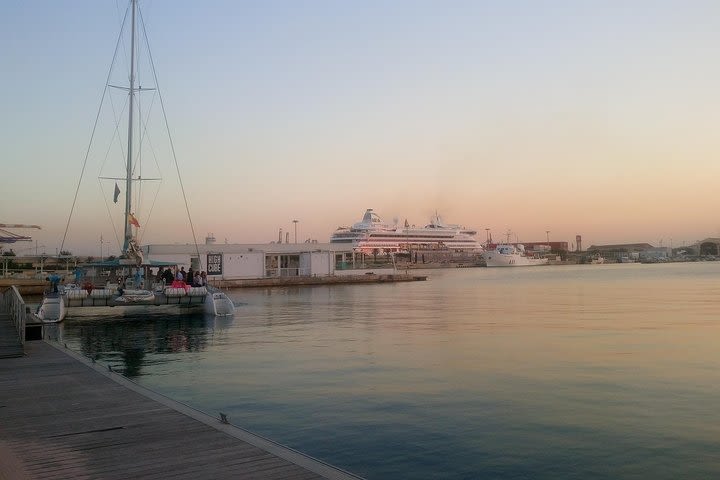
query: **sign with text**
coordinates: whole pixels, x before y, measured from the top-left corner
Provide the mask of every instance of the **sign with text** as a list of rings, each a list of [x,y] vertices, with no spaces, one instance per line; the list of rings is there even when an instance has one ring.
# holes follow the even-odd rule
[[[222,267],[223,257],[222,253],[207,253],[207,269],[208,267],[207,275],[222,275]]]

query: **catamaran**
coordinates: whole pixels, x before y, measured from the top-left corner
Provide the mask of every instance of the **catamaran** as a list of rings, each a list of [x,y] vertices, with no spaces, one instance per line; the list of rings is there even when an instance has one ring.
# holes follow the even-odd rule
[[[58,286],[57,291],[48,292],[34,314],[43,322],[61,322],[68,311],[77,307],[129,307],[170,306],[180,308],[198,308],[215,315],[222,316],[233,315],[235,310],[234,304],[225,293],[205,284],[197,285],[189,278],[187,283],[179,281],[168,284],[160,279],[159,269],[177,269],[178,265],[171,262],[148,261],[144,258],[137,239],[140,225],[133,208],[133,183],[146,179],[134,170],[134,154],[140,151],[137,140],[147,135],[147,119],[140,115],[138,97],[140,93],[155,90],[159,97],[164,119],[166,118],[158,86],[150,87],[136,85],[136,71],[138,67],[139,23],[142,19],[137,0],[131,0],[123,21],[113,62],[110,68],[112,72],[128,18],[130,22],[130,71],[127,86],[119,87],[110,84],[110,73],[106,83],[100,110],[109,88],[118,88],[127,93],[127,146],[124,178],[120,178],[125,187],[124,228],[123,245],[120,257],[81,265],[76,283]],[[157,82],[152,57],[148,53],[153,79]],[[116,202],[121,191],[116,182],[114,196]],[[62,252],[70,223],[69,219],[61,247]]]

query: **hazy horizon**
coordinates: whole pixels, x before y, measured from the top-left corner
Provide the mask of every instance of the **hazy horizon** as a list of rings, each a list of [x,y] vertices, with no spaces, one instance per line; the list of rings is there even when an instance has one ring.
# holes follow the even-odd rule
[[[720,141],[712,131],[718,120],[720,67],[712,54],[720,39],[720,4],[708,1],[568,2],[397,1],[393,2],[203,2],[154,0],[140,2],[197,240],[212,232],[219,243],[264,243],[277,240],[279,227],[294,240],[293,218],[298,220],[298,240],[328,241],[335,228],[359,221],[366,208],[373,208],[385,221],[425,225],[437,211],[445,221],[476,229],[482,241],[487,227],[496,239],[510,229],[522,241],[555,240],[574,244],[577,233],[585,245],[642,242],[678,246],[720,234],[712,207],[720,165]],[[0,223],[40,224],[43,230],[14,230],[31,236],[49,253],[60,247],[125,8],[125,1],[5,1],[0,8],[5,67],[0,86],[6,94],[0,132],[4,149]],[[86,171],[64,248],[78,254],[99,255],[100,235],[118,251],[117,226],[111,223],[123,206],[112,202],[112,183],[98,182],[97,176],[113,175],[121,156],[108,153],[115,127],[111,121],[109,132]],[[192,236],[173,161],[147,159],[164,177],[156,198],[149,193],[138,214],[144,227],[141,243],[192,243]],[[35,250],[35,242],[5,245],[19,253]],[[121,117],[122,106],[116,103],[109,119]]]

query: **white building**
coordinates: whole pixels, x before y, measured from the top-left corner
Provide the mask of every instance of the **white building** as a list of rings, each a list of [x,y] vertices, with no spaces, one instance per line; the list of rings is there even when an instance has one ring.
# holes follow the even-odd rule
[[[204,244],[181,244],[159,244],[142,246],[144,258],[150,260],[172,262],[184,267],[207,272],[209,279],[230,280],[301,276],[321,276],[334,275],[337,270],[352,265],[354,256],[351,245],[310,243],[228,244],[217,244],[212,241]]]

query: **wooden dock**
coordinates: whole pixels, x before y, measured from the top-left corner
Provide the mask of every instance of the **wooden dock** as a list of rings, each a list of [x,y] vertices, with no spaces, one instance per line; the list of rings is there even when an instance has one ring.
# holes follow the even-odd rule
[[[24,355],[23,345],[20,338],[17,330],[12,321],[10,314],[4,311],[0,305],[0,359],[15,357],[20,357]],[[2,394],[0,391],[0,399],[2,399]]]
[[[41,341],[25,343],[25,357],[0,359],[0,479],[125,479],[132,478],[155,479],[218,479],[222,478],[310,480],[323,478],[349,480],[358,477],[198,411],[146,389],[107,369],[59,346]]]
[[[8,287],[4,288],[0,288],[0,358],[22,357],[25,353],[24,347],[25,341],[25,306],[19,293],[15,287]]]

